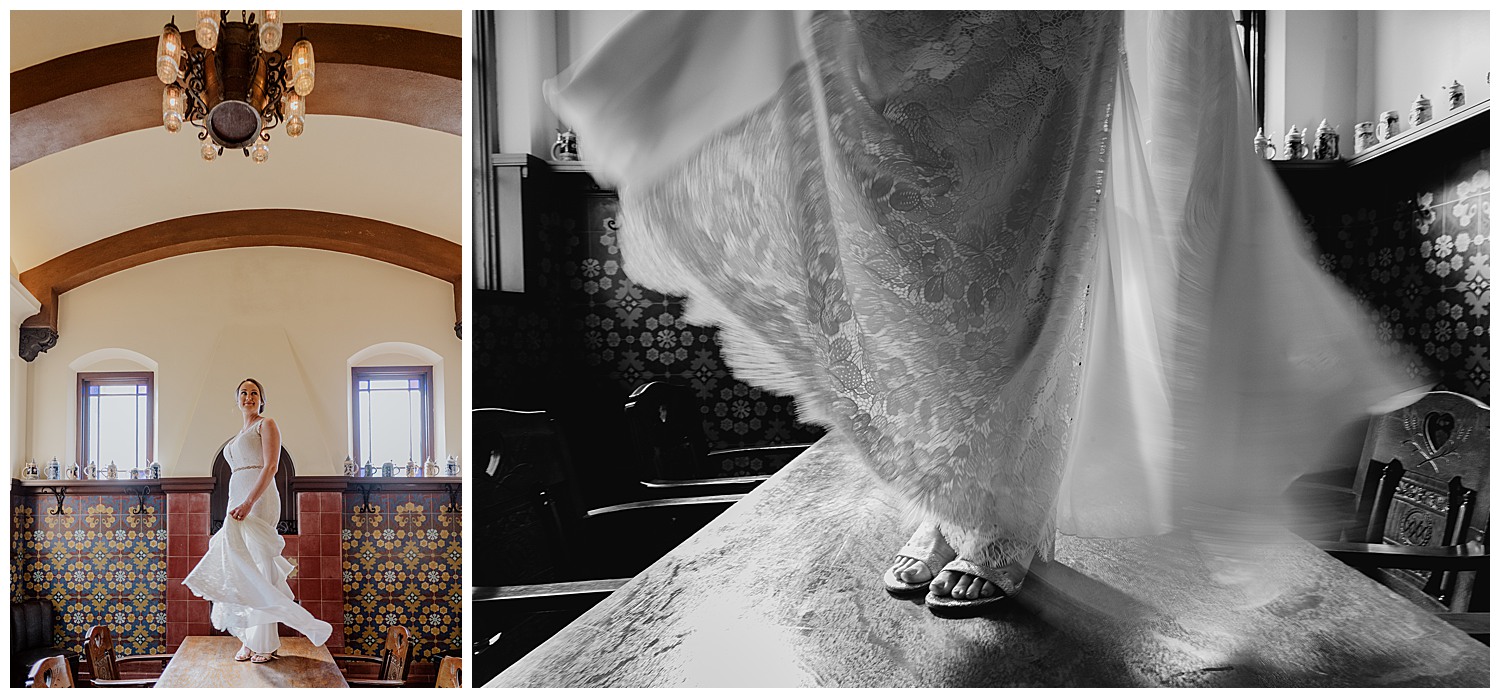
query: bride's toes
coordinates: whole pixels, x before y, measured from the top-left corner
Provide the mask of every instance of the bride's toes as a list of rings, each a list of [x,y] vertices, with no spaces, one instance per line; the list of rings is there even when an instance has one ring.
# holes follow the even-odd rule
[[[993,597],[997,595],[998,590],[996,586],[987,580],[983,580],[979,590],[979,596],[985,598]]]
[[[947,571],[943,571],[938,574],[933,581],[930,586],[931,591],[940,596],[944,596],[951,595],[954,579],[953,573]]]
[[[903,557],[897,567],[897,577],[902,581],[911,584],[916,584],[930,581],[932,577],[925,563],[921,561]]]

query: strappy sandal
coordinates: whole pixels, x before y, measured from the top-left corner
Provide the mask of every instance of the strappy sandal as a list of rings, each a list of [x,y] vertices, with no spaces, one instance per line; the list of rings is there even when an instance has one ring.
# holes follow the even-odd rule
[[[267,663],[280,657],[274,652],[269,653],[254,653],[250,659],[251,663],[260,664]]]
[[[1019,592],[1021,581],[1012,581],[1013,572],[1008,574],[1006,570],[991,567],[960,557],[949,562],[943,567],[943,571],[974,576],[990,582],[998,588],[999,593],[995,596],[972,599],[958,599],[948,595],[939,595],[931,589],[926,595],[925,604],[934,615],[945,618],[972,618],[992,612],[1011,603],[1011,598]]]
[[[242,662],[250,660],[255,654],[247,647],[242,645],[242,647],[233,657],[236,662]]]
[[[932,579],[936,578],[937,571],[956,557],[956,553],[946,542],[936,524],[924,522],[916,531],[905,545],[898,551],[897,555],[920,561],[925,565],[932,576],[928,581],[913,583],[904,581],[897,574],[897,567],[905,567],[908,563],[897,562],[886,569],[883,580],[886,591],[894,597],[904,599],[917,598],[926,593]]]

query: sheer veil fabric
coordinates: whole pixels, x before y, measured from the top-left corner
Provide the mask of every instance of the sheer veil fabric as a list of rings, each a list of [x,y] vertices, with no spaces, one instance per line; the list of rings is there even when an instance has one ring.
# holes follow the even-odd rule
[[[1108,536],[1157,534],[1184,522],[1184,512],[1277,493],[1298,473],[1334,456],[1327,434],[1352,430],[1374,405],[1415,387],[1378,357],[1352,301],[1314,266],[1289,202],[1264,165],[1250,158],[1246,106],[1228,13],[1174,12],[1153,16],[1149,118],[1136,105],[1123,54],[1123,16],[1117,12],[814,13],[643,13],[626,24],[591,56],[546,86],[555,109],[576,131],[592,169],[618,184],[627,223],[621,241],[627,274],[638,284],[687,298],[687,322],[718,326],[726,360],[741,380],[796,398],[801,418],[829,427],[918,518],[934,520],[961,555],[992,566],[1049,556],[1055,532]],[[660,59],[631,63],[648,46]]]

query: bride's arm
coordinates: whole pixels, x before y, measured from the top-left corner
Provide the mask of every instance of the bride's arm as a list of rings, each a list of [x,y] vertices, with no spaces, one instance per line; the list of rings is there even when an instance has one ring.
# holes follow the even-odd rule
[[[231,510],[230,515],[237,520],[242,520],[250,511],[255,503],[271,485],[279,467],[279,456],[281,448],[281,440],[278,427],[272,418],[265,418],[261,426],[263,453],[262,461],[264,465],[253,489],[243,503]]]

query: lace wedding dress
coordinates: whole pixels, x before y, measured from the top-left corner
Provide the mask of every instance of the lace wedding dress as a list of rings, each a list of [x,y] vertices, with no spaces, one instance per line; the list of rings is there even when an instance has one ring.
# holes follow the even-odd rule
[[[1123,55],[1121,12],[911,12],[665,13],[638,15],[585,60],[549,84],[549,100],[579,136],[584,157],[601,178],[618,183],[625,224],[620,240],[627,272],[636,283],[687,299],[687,322],[719,326],[724,356],[738,379],[796,399],[800,417],[837,431],[883,484],[909,503],[913,517],[935,521],[960,555],[993,566],[1048,556],[1056,530],[1093,536],[1157,534],[1184,520],[1183,511],[1278,492],[1298,473],[1330,457],[1327,436],[1356,424],[1377,403],[1415,386],[1377,356],[1351,300],[1312,264],[1290,203],[1248,145],[1255,132],[1227,13],[1168,13],[1154,30],[1149,120],[1138,112]]]
[[[243,521],[226,516],[222,529],[211,538],[206,554],[182,582],[197,596],[214,601],[211,618],[214,627],[231,633],[254,652],[269,653],[280,647],[277,624],[282,623],[306,635],[317,646],[325,643],[332,629],[329,623],[316,619],[296,602],[286,580],[294,567],[281,555],[285,542],[275,529],[282,510],[274,483],[257,501]],[[231,468],[227,510],[231,510],[245,501],[262,473],[263,450],[261,428],[265,421],[261,419],[225,444],[224,455]]]

